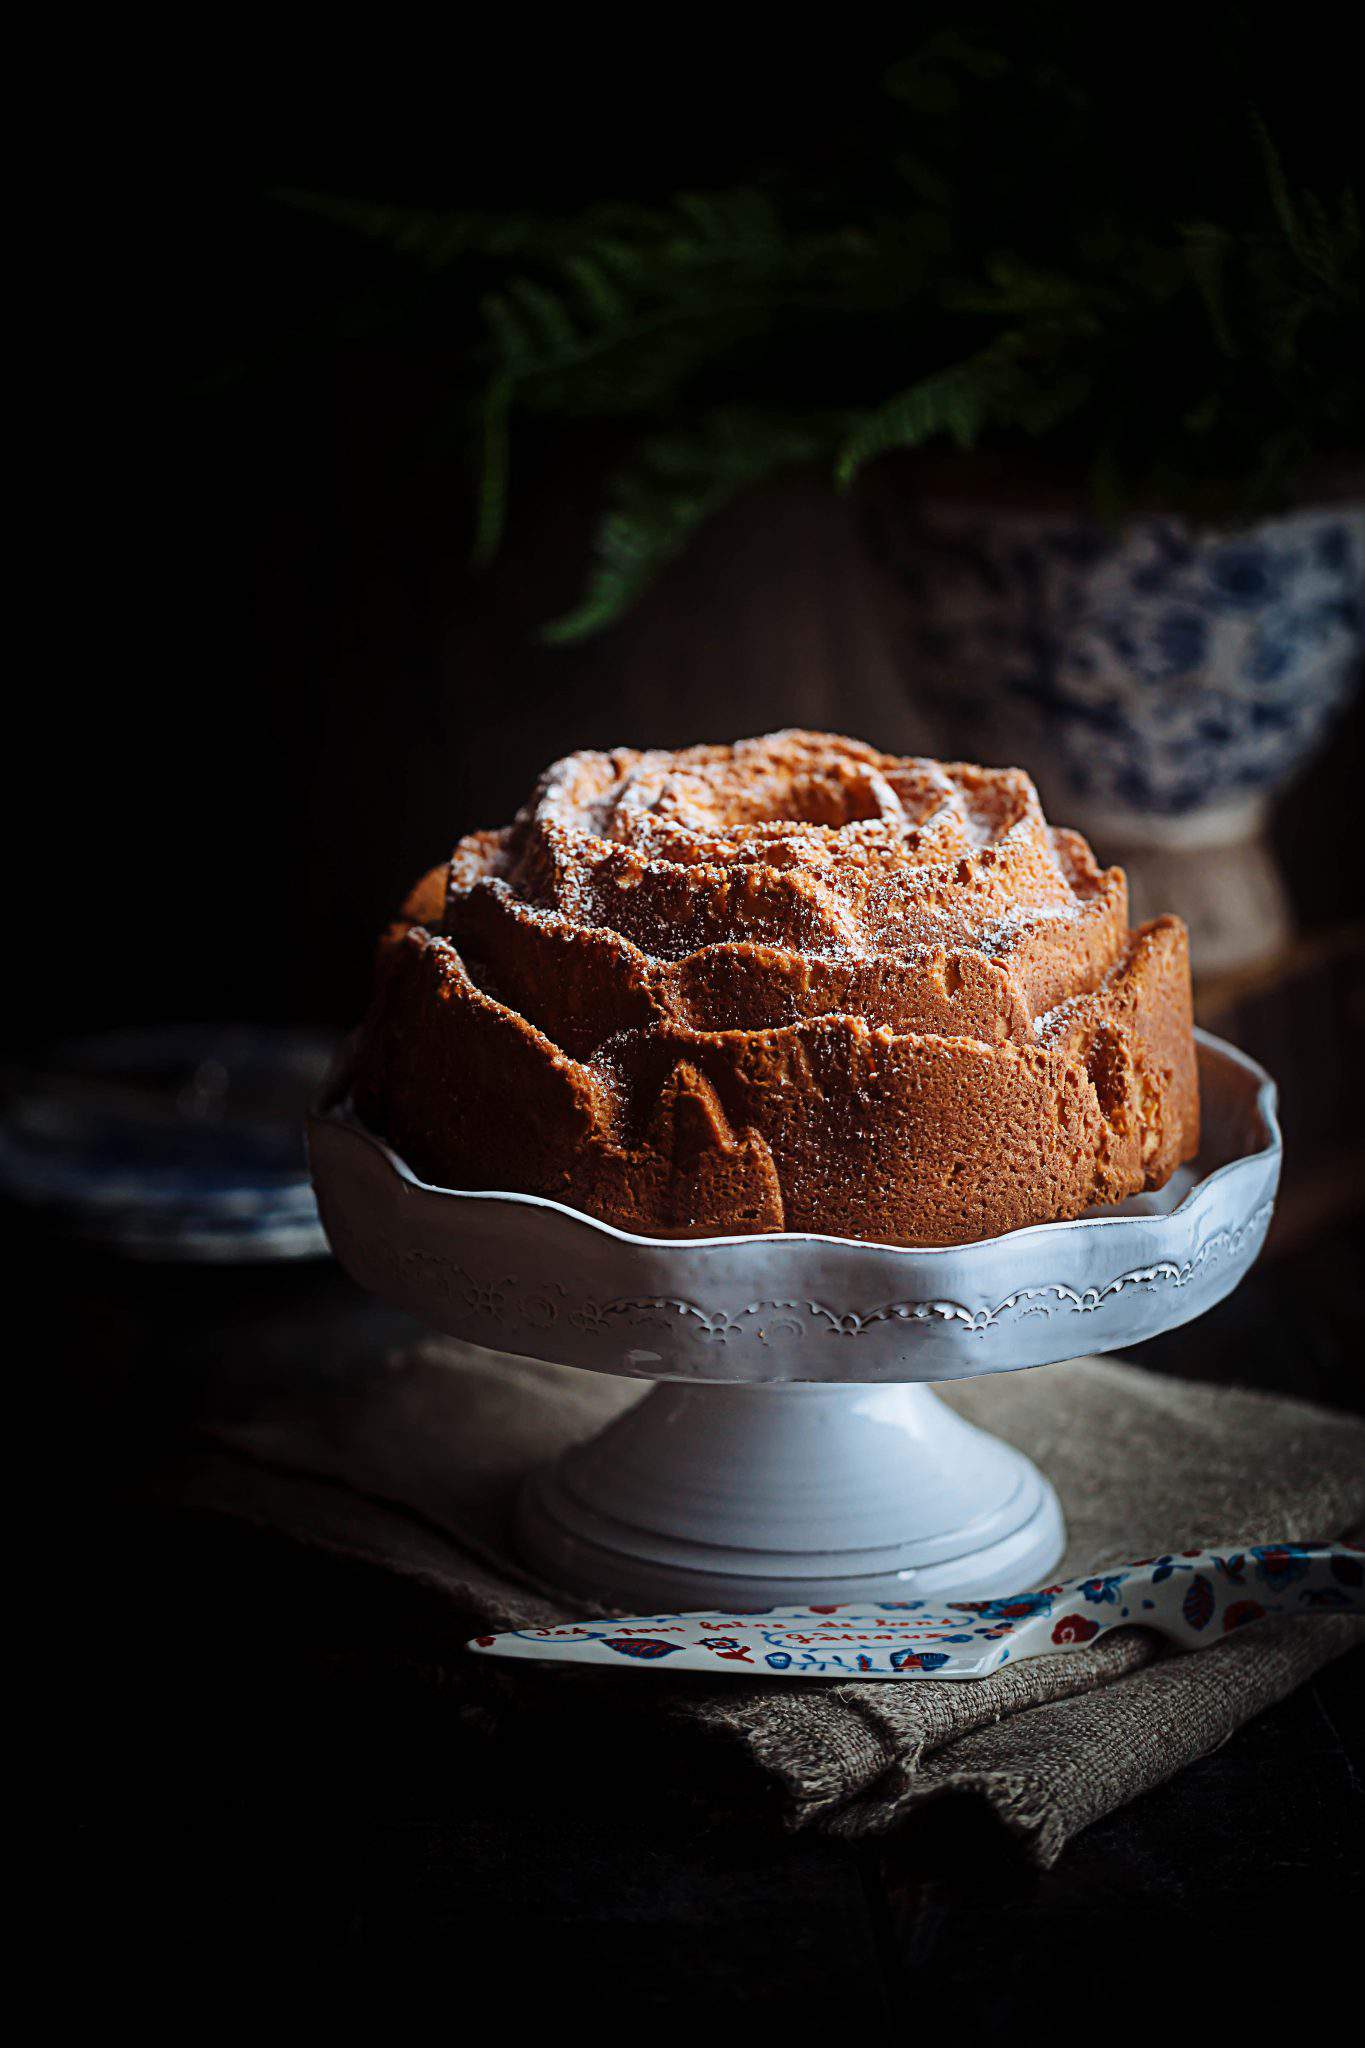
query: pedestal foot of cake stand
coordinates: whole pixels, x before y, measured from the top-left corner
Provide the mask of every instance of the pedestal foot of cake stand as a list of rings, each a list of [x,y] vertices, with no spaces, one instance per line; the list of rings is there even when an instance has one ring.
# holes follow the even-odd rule
[[[1049,1573],[1063,1551],[1064,1527],[1055,1492],[1026,1456],[955,1416],[924,1384],[735,1386],[661,1384],[609,1428],[528,1481],[521,1498],[518,1529],[524,1556],[544,1578],[585,1597],[639,1612],[873,1600],[979,1598],[1025,1589]]]

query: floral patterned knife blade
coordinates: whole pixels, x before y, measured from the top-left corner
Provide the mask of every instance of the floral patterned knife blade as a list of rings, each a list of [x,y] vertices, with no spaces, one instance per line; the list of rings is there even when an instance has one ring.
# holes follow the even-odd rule
[[[525,1659],[797,1679],[963,1679],[983,1677],[1009,1662],[1070,1652],[1121,1626],[1156,1629],[1183,1649],[1196,1649],[1263,1617],[1365,1610],[1365,1550],[1358,1546],[1283,1542],[1237,1549],[1186,1552],[1147,1559],[1047,1589],[981,1601],[938,1604],[919,1601],[775,1608],[758,1612],[713,1611],[579,1623],[476,1637],[467,1647],[480,1654]]]

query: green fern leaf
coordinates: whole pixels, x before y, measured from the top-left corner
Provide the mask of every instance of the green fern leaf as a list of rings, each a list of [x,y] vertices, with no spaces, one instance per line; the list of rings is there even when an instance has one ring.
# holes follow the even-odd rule
[[[1183,231],[1186,260],[1190,274],[1202,301],[1217,347],[1223,355],[1232,358],[1237,352],[1227,309],[1227,276],[1231,239],[1224,229],[1211,222],[1195,222],[1187,225]]]
[[[567,307],[558,295],[532,278],[520,276],[509,281],[506,289],[525,315],[529,332],[533,338],[534,359],[545,367],[573,360],[581,348],[582,338]]]
[[[606,260],[599,252],[589,255],[571,254],[564,259],[564,270],[577,289],[586,310],[602,327],[619,321],[628,309],[623,292],[607,273]]]
[[[470,254],[505,257],[529,253],[544,242],[544,231],[539,222],[467,212],[450,212],[358,200],[290,188],[278,188],[270,195],[279,203],[352,230],[434,270],[446,269]]]
[[[530,373],[538,361],[535,336],[528,322],[505,292],[487,294],[480,302],[480,308],[489,331],[500,376],[513,380]]]
[[[839,487],[846,490],[864,464],[893,449],[916,448],[945,435],[965,450],[973,446],[987,419],[1002,380],[1003,364],[1000,351],[993,348],[918,381],[863,418],[845,439],[837,456],[835,475]]]
[[[1253,106],[1249,111],[1251,128],[1261,159],[1273,212],[1290,247],[1298,254],[1302,255],[1302,233],[1279,152],[1258,108]]]
[[[542,629],[540,637],[551,645],[581,640],[619,619],[668,563],[681,554],[697,530],[748,488],[791,467],[827,458],[844,425],[841,417],[792,420],[730,408],[705,416],[694,430],[646,437],[634,462],[616,475],[609,488],[609,503],[594,536],[593,562],[583,599],[569,614]]]

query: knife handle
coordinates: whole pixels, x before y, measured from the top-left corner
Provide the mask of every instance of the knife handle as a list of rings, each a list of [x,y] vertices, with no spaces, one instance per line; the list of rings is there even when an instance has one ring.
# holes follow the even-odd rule
[[[1365,1611],[1365,1550],[1349,1544],[1303,1544],[1286,1542],[1209,1551],[1165,1554],[1056,1588],[1037,1598],[1047,1602],[1010,1641],[1011,1659],[1080,1647],[1117,1627],[1150,1627],[1185,1648],[1196,1648],[1268,1616]]]

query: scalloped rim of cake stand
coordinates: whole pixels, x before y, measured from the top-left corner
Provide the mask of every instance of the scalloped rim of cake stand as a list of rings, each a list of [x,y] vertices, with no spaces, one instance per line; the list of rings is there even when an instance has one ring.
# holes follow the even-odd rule
[[[1272,1211],[1281,1153],[1273,1083],[1251,1059],[1199,1032],[1206,1170],[1115,1212],[1029,1228],[961,1247],[904,1248],[807,1233],[683,1240],[637,1237],[544,1197],[428,1187],[340,1103],[311,1120],[309,1146],[322,1218],[337,1256],[359,1283],[444,1331],[485,1348],[660,1382],[640,1403],[524,1485],[517,1524],[522,1553],[546,1580],[603,1603],[631,1609],[739,1608],[840,1600],[992,1597],[1042,1580],[1061,1556],[1065,1531],[1055,1491],[1024,1454],[952,1413],[924,1382],[1012,1370],[1137,1341],[1201,1314],[1235,1287],[1260,1249]]]
[[[629,1233],[545,1197],[491,1190],[449,1190],[425,1184],[341,1102],[310,1120],[309,1145],[320,1208],[334,1250],[362,1285],[449,1333],[481,1346],[632,1377],[738,1384],[789,1382],[862,1384],[947,1379],[1030,1366],[1138,1342],[1202,1313],[1234,1287],[1264,1242],[1278,1182],[1281,1151],[1273,1082],[1254,1061],[1209,1034],[1197,1032],[1207,1164],[1181,1170],[1164,1191],[1073,1220],[1032,1226],[958,1247],[903,1247],[813,1233],[662,1239]]]

